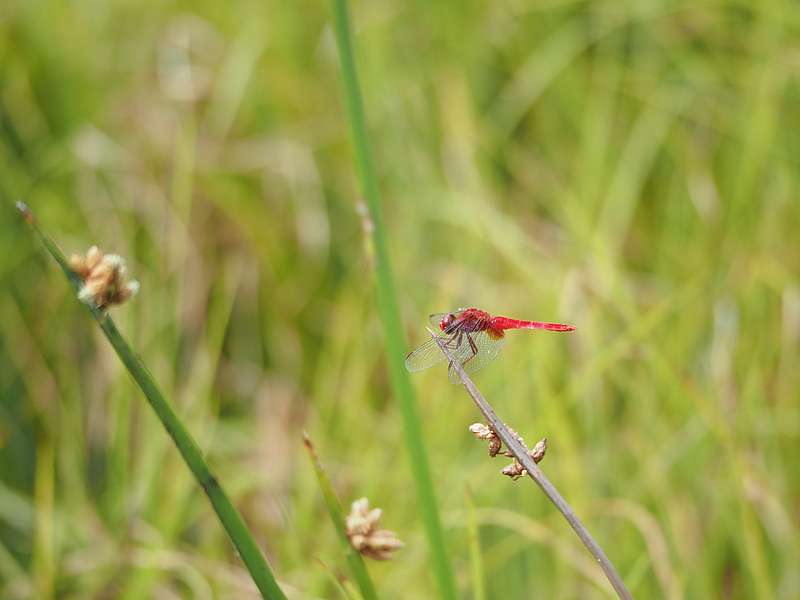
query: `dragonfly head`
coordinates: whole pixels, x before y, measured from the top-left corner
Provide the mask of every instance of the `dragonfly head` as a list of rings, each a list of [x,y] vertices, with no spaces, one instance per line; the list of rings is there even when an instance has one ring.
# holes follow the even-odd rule
[[[440,320],[439,326],[442,331],[444,331],[454,323],[457,317],[452,313],[450,313]]]

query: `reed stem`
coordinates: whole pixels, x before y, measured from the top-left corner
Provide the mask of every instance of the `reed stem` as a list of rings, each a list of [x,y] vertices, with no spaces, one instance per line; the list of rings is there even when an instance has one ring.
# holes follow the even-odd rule
[[[356,166],[373,225],[372,236],[375,252],[376,293],[379,314],[383,329],[390,379],[402,415],[407,447],[419,501],[420,514],[424,525],[431,554],[431,568],[436,578],[441,597],[447,600],[456,600],[458,595],[439,514],[416,397],[404,364],[405,347],[399,307],[389,257],[387,236],[383,220],[378,182],[368,139],[365,115],[355,62],[350,24],[346,0],[333,0],[334,25],[344,87],[344,93],[353,141]]]
[[[303,437],[304,445],[311,461],[326,505],[338,537],[343,546],[349,567],[364,600],[377,600],[378,596],[362,556],[352,545],[347,535],[346,520],[341,504],[334,490],[331,482],[308,434],[304,432]]]
[[[147,400],[175,444],[188,467],[208,497],[215,512],[242,559],[263,598],[270,600],[287,600],[279,587],[267,562],[241,515],[233,505],[203,457],[201,450],[159,389],[152,375],[121,334],[110,316],[96,307],[84,303],[134,380],[143,392]],[[69,266],[63,253],[54,241],[40,229],[30,209],[23,202],[17,202],[17,208],[61,268],[77,295],[82,282]]]

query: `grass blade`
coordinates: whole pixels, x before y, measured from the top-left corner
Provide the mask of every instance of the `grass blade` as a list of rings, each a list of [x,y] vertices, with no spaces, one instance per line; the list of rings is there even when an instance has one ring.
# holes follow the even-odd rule
[[[442,598],[453,600],[457,599],[457,591],[439,514],[416,398],[404,362],[405,348],[399,308],[389,258],[387,235],[383,221],[378,184],[367,135],[364,108],[355,64],[347,4],[346,0],[333,0],[334,27],[341,66],[346,105],[353,139],[355,159],[362,190],[374,225],[372,235],[375,252],[376,292],[379,314],[383,328],[391,383],[402,413],[407,446],[418,495],[420,512],[425,528],[431,553],[431,564]]]
[[[486,593],[485,570],[484,571],[479,529],[473,497],[470,489],[465,490],[465,501],[467,516],[467,527],[469,551],[472,577],[473,596],[475,600],[486,600]]]
[[[364,600],[377,600],[378,597],[362,556],[351,544],[347,535],[346,526],[346,519],[342,507],[324,468],[308,435],[304,433],[304,445],[309,455],[311,461],[330,516],[339,538],[343,545],[348,563],[352,574],[359,588]]]
[[[187,465],[208,497],[218,517],[246,566],[263,597],[270,600],[285,600],[285,596],[279,587],[270,568],[243,519],[211,471],[196,443],[159,389],[153,377],[120,333],[111,317],[99,309],[85,304],[130,374],[142,391],[166,430],[172,438]],[[29,208],[21,201],[16,207],[43,243],[50,254],[59,265],[77,293],[81,285],[80,279],[70,268],[62,252],[52,239],[39,228]]]

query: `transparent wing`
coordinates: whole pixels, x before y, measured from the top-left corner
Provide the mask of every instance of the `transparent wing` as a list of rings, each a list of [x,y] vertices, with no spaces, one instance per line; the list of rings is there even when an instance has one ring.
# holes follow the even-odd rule
[[[431,338],[406,356],[405,365],[408,371],[415,372],[426,369],[447,359],[442,352],[435,340]],[[449,348],[457,334],[440,335],[438,338],[444,341]]]
[[[489,335],[486,331],[468,332],[457,330],[438,337],[447,347],[455,362],[461,364],[465,371],[469,373],[475,372],[496,358],[505,343],[505,337],[495,338]],[[411,372],[421,371],[446,360],[446,357],[437,344],[436,340],[432,338],[407,355],[405,363],[406,368]],[[449,368],[449,375],[450,379],[454,384],[460,381],[455,370]]]
[[[466,373],[472,373],[482,368],[494,360],[500,352],[506,341],[506,337],[496,338],[489,335],[486,330],[463,335],[462,342],[455,353],[455,357]],[[457,371],[449,367],[448,372],[450,381],[456,384],[460,382]]]
[[[426,369],[445,360],[446,356],[442,353],[437,343],[431,338],[406,356],[405,366],[410,372],[414,372]],[[444,341],[454,353],[459,346],[461,321],[457,317],[448,328],[439,334],[439,339]],[[462,310],[449,313],[437,313],[429,315],[429,322],[434,330],[439,331],[439,324],[448,314],[453,314],[458,317]]]

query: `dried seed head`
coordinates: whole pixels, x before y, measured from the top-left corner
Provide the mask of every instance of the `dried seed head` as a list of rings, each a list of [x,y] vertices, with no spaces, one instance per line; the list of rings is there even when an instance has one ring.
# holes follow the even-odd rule
[[[545,437],[540,440],[529,452],[529,454],[534,461],[537,465],[544,457],[546,452],[547,446],[547,438]]]
[[[501,470],[501,474],[511,477],[514,481],[526,475],[528,473],[516,459],[514,462],[508,465]]]
[[[139,283],[135,281],[126,281],[126,270],[124,261],[120,256],[112,254],[103,254],[96,246],[92,246],[87,252],[86,256],[74,255],[70,258],[69,265],[83,282],[79,295],[79,300],[103,310],[113,305],[121,304],[137,293],[139,289]]]
[[[22,201],[16,201],[16,209],[20,212],[27,223],[32,225],[35,221],[35,219],[32,212],[26,203]]]
[[[527,470],[515,459],[512,464],[508,465],[501,470],[501,474],[511,477],[514,481],[526,475],[527,475]],[[534,447],[534,448],[528,451],[528,455],[538,464],[545,456],[547,445],[547,438],[542,438]]]
[[[500,451],[502,447],[502,443],[500,439],[495,437],[495,438],[489,441],[488,449],[488,453],[490,457],[495,457]]]
[[[378,522],[382,513],[381,509],[377,508],[370,510],[368,498],[362,498],[352,503],[351,511],[346,520],[347,535],[352,545],[363,555],[376,560],[387,560],[392,558],[393,552],[405,546],[395,533],[391,531],[378,529]]]
[[[502,442],[493,430],[488,425],[481,423],[474,423],[469,428],[470,432],[477,438],[489,441],[488,452],[491,457],[495,457],[500,451],[502,447]]]
[[[479,439],[491,439],[496,436],[494,432],[486,425],[482,423],[475,423],[469,426],[469,431],[472,433]]]

